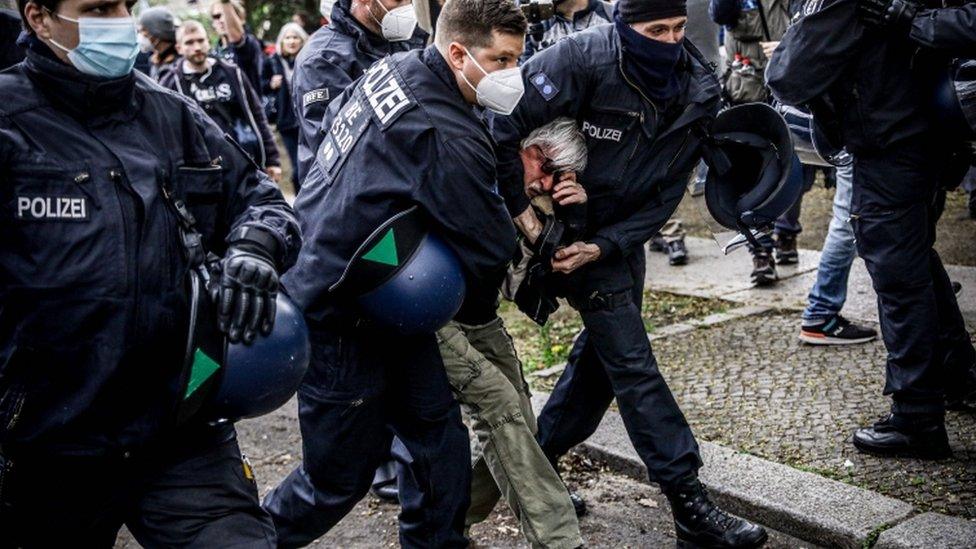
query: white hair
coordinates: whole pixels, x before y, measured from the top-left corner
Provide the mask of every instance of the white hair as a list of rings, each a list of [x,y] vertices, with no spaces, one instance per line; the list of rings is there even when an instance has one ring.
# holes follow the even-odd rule
[[[276,50],[280,55],[282,51],[282,46],[284,39],[289,32],[296,34],[302,39],[303,46],[308,42],[309,36],[307,32],[297,23],[293,22],[289,22],[282,27],[278,34],[276,41]]]
[[[553,168],[562,171],[582,172],[587,164],[587,150],[584,136],[579,130],[575,120],[567,117],[560,117],[532,131],[521,143],[521,149],[526,149],[534,145],[539,147],[542,151],[553,163]]]

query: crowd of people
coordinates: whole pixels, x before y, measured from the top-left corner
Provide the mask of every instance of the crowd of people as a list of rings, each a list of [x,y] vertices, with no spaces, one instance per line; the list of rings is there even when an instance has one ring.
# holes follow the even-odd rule
[[[467,547],[469,530],[505,499],[531,547],[581,548],[586,502],[562,483],[557,461],[594,432],[613,401],[650,479],[668,498],[680,547],[756,548],[768,541],[764,527],[723,511],[697,476],[702,464],[698,443],[658,366],[642,317],[647,251],[668,253],[672,277],[690,260],[676,209],[686,195],[703,197],[710,215],[749,247],[756,286],[776,284],[776,266],[796,263],[802,195],[821,177],[835,187],[832,216],[798,339],[815,345],[864,344],[879,334],[842,316],[852,262],[862,256],[877,294],[891,414],[852,435],[859,451],[937,459],[950,455],[945,410],[976,407],[976,351],[934,243],[947,189],[974,185],[976,4],[937,5],[911,0],[525,0],[452,0],[415,5],[409,0],[340,0],[323,3],[320,29],[298,13],[267,46],[252,32],[238,0],[215,0],[206,5],[208,22],[180,18],[166,6],[133,11],[124,0],[18,0],[18,11],[0,10],[0,199],[4,239],[0,249],[0,547],[111,546],[123,524],[146,547],[294,547],[307,545],[334,527],[370,490],[400,503],[400,543],[406,547]],[[304,460],[260,502],[251,466],[240,454],[233,422],[248,414],[217,416],[194,404],[230,375],[229,348],[242,355],[275,338],[282,321],[307,333],[308,369],[296,391]],[[540,325],[560,306],[577,310],[584,327],[542,412],[536,417],[515,345],[497,311],[502,296]],[[216,331],[225,357],[208,356],[199,333]],[[267,376],[250,383],[276,386],[284,376],[267,363]],[[286,169],[296,197],[290,206],[281,190]]]

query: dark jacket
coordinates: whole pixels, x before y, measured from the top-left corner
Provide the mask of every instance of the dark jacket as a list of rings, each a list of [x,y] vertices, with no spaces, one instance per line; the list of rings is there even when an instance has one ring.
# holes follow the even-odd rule
[[[161,191],[165,187],[188,203],[209,250],[223,255],[233,229],[248,226],[264,231],[280,245],[279,269],[292,265],[301,241],[296,220],[274,183],[250,163],[195,103],[162,88],[141,73],[110,81],[93,79],[60,62],[35,39],[25,63],[0,74],[0,149],[0,257],[0,443],[5,449],[92,454],[121,451],[150,442],[171,425],[188,326],[187,268],[176,217]]]
[[[875,31],[866,27],[856,16],[856,0],[822,0],[808,3],[798,21],[787,31],[767,70],[767,82],[777,100],[790,105],[804,105],[827,98],[840,122],[843,142],[854,155],[873,154],[906,140],[918,139],[935,130],[930,108],[933,87],[947,68],[952,57],[974,54],[976,35],[972,30],[972,7],[941,10],[923,10],[914,21],[910,37]],[[823,112],[815,112],[819,119]]]
[[[16,43],[22,30],[21,18],[18,13],[12,10],[4,9],[0,9],[0,71],[19,62],[24,59],[24,50]]]
[[[719,84],[712,72],[686,51],[678,65],[682,81],[680,94],[667,106],[657,105],[644,98],[638,89],[626,81],[621,66],[621,51],[617,31],[613,25],[604,25],[575,34],[534,56],[523,68],[526,93],[511,116],[495,118],[494,132],[498,145],[500,187],[513,217],[529,206],[523,188],[523,174],[518,144],[531,131],[560,116],[576,118],[587,140],[589,158],[587,168],[579,177],[588,194],[588,214],[586,240],[598,244],[604,258],[620,253],[628,254],[636,251],[660,229],[673,213],[682,197],[690,173],[700,159],[700,130],[713,119],[719,109]]]
[[[536,53],[552,45],[562,38],[591,27],[611,23],[613,19],[613,7],[611,3],[600,0],[590,0],[586,8],[573,14],[572,20],[557,13],[553,17],[542,22],[542,26],[544,30],[541,42],[536,42],[532,37],[527,36],[524,52],[520,60],[523,64]]]
[[[298,56],[292,84],[292,98],[301,127],[298,151],[300,181],[308,174],[314,154],[321,142],[320,125],[328,103],[336,97],[376,61],[390,54],[424,47],[428,35],[418,28],[410,40],[399,42],[390,42],[369,32],[357,22],[341,2],[334,6],[329,26],[321,28],[313,34]]]
[[[172,77],[168,73],[178,70],[181,63],[181,59],[176,50],[175,46],[171,46],[161,53],[154,53],[150,58],[150,66],[147,74],[155,81],[160,82]]]
[[[257,90],[261,88],[262,74],[264,55],[262,43],[246,28],[243,38],[237,44],[220,45],[215,49],[213,55],[237,66],[241,69],[253,89]]]
[[[346,312],[329,289],[338,282],[357,248],[385,221],[416,204],[427,214],[433,229],[457,253],[469,281],[492,278],[504,270],[515,250],[514,227],[495,188],[495,158],[487,128],[464,99],[446,62],[434,47],[397,54],[374,64],[361,79],[330,103],[323,126],[329,128],[294,206],[306,238],[297,265],[284,278],[284,286],[313,323]]]
[[[266,59],[263,75],[262,93],[267,97],[273,97],[277,110],[277,119],[276,124],[278,129],[286,131],[295,129],[299,127],[299,122],[295,114],[294,107],[292,102],[291,85],[287,73],[294,70],[295,60],[286,60],[279,54],[275,54]],[[271,81],[273,76],[282,76],[282,85],[276,90],[271,88]]]
[[[201,77],[200,86],[194,85],[182,67],[182,60],[177,62],[173,69],[164,74],[160,84],[195,100],[222,129],[240,142],[262,168],[281,165],[278,150],[261,102],[255,90],[237,66],[217,58],[215,64]]]

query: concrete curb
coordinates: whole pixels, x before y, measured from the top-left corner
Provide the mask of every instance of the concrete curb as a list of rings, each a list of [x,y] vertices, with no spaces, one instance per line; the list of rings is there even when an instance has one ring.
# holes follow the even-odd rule
[[[708,442],[700,442],[703,465],[701,476],[718,503],[731,512],[767,526],[787,535],[819,546],[850,548],[871,547],[877,540],[879,548],[898,549],[910,547],[976,547],[976,522],[930,513],[914,516],[917,512],[912,505],[884,495],[789,467]],[[648,483],[646,469],[633,448],[619,413],[608,411],[595,434],[576,449],[605,463],[612,471]],[[548,397],[547,393],[533,396],[533,408],[540,413]]]

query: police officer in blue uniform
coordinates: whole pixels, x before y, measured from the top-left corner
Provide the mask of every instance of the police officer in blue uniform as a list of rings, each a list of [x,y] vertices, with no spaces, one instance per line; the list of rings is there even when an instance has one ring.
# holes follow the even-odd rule
[[[357,79],[375,62],[390,54],[424,47],[428,34],[416,26],[416,17],[413,11],[412,0],[339,0],[333,7],[329,24],[316,31],[298,56],[292,84],[295,109],[300,122],[299,152],[299,181],[303,181],[310,169],[313,158],[321,139],[319,128],[328,104]]]
[[[0,234],[0,428],[0,545],[19,547],[111,547],[123,522],[142,545],[159,547],[210,546],[275,547],[273,523],[261,509],[251,470],[242,460],[233,425],[212,426],[198,418],[176,426],[176,411],[183,395],[180,384],[189,329],[188,254],[181,238],[177,199],[188,205],[207,249],[225,257],[217,287],[223,314],[222,327],[234,341],[250,341],[270,328],[278,273],[294,262],[300,242],[298,224],[277,188],[194,103],[162,88],[132,68],[138,48],[134,21],[124,0],[94,3],[83,0],[20,0],[19,7],[29,33],[20,40],[27,49],[27,60],[0,74]]]
[[[414,206],[429,220],[430,229],[454,251],[472,287],[480,280],[496,280],[515,252],[514,226],[495,187],[496,173],[492,139],[473,106],[478,105],[509,113],[523,93],[516,62],[523,49],[526,20],[509,0],[451,0],[437,22],[437,45],[392,56],[377,62],[359,80],[331,103],[322,126],[327,132],[295,205],[306,239],[296,267],[284,279],[284,287],[305,312],[312,339],[312,364],[299,393],[299,413],[304,443],[304,462],[267,497],[264,507],[272,513],[282,546],[306,545],[334,526],[368,490],[374,469],[389,448],[393,431],[410,452],[410,475],[421,492],[402,499],[400,542],[406,547],[458,547],[466,545],[463,530],[470,484],[470,455],[468,437],[450,389],[434,333],[404,335],[374,323],[332,286],[338,285],[359,247],[386,221]]]
[[[976,399],[976,356],[945,269],[933,246],[938,215],[935,198],[948,161],[948,153],[958,147],[933,111],[935,85],[944,78],[953,57],[971,55],[976,45],[973,4],[951,8],[900,0],[810,0],[777,49],[766,75],[774,95],[783,103],[810,106],[828,138],[856,156],[851,211],[859,255],[863,256],[878,297],[881,331],[888,352],[885,393],[892,396],[891,415],[872,426],[856,431],[853,441],[859,450],[886,455],[909,455],[938,458],[950,453],[944,421],[945,409]]]
[[[522,191],[518,143],[533,129],[561,115],[576,118],[588,142],[589,164],[579,179],[589,196],[586,232],[580,240],[557,251],[553,269],[565,274],[560,291],[581,314],[585,329],[577,339],[567,365],[538,421],[540,445],[553,461],[593,433],[614,397],[636,450],[647,467],[650,480],[660,485],[672,504],[678,539],[707,547],[759,547],[767,540],[763,528],[726,514],[712,503],[696,474],[701,464],[696,440],[658,368],[640,315],[646,261],[641,247],[671,217],[683,195],[690,173],[700,160],[702,137],[719,110],[719,85],[709,65],[691,44],[683,40],[686,13],[685,0],[622,0],[617,3],[613,25],[595,27],[570,36],[539,53],[523,66],[526,96],[510,117],[497,117],[494,128],[499,145],[499,180],[512,216],[522,214],[529,205]]]
[[[0,71],[21,61],[24,57],[24,52],[16,43],[22,28],[21,21],[19,17],[15,11],[7,9],[0,9]]]

